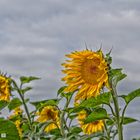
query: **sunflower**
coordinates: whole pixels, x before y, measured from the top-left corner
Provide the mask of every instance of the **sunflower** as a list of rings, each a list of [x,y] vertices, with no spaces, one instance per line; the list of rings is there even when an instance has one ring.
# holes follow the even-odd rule
[[[45,122],[51,120],[53,121],[45,128],[46,133],[47,132],[48,132],[54,129],[59,127],[60,126],[59,111],[55,108],[57,107],[51,106],[47,106],[43,108],[41,112],[38,113],[39,116],[37,120],[39,122]]]
[[[100,90],[104,85],[108,85],[108,67],[102,52],[101,50],[96,52],[94,52],[91,50],[84,50],[82,51],[77,51],[70,53],[72,54],[65,55],[69,58],[71,59],[67,60],[66,61],[66,62],[61,65],[65,67],[65,68],[62,72],[67,75],[61,79],[68,85],[66,89],[63,91],[68,92],[72,92],[78,90],[77,95],[76,93],[75,101],[82,100],[99,95]]]
[[[9,101],[10,99],[10,82],[9,78],[5,77],[7,76],[0,75],[0,100]]]
[[[80,125],[82,129],[85,134],[90,134],[95,133],[101,131],[103,131],[104,125],[103,120],[98,120],[90,123],[84,124],[83,120],[84,122],[84,120],[87,116],[87,112],[85,110],[81,111],[78,115],[78,120]]]
[[[23,110],[19,107],[16,107],[14,110],[14,115],[18,115],[22,114]]]
[[[19,134],[20,138],[22,138],[22,133],[23,131],[21,127],[22,124],[20,119],[16,117],[19,115],[22,115],[23,111],[20,107],[16,107],[13,111],[12,115],[9,116],[8,119],[13,121],[16,126],[17,129]],[[15,121],[15,119],[16,119],[16,120]]]
[[[14,122],[18,131],[20,138],[22,138],[22,132],[21,125],[21,121],[19,120],[17,120]]]
[[[15,117],[19,115],[22,115],[23,111],[20,107],[16,107],[14,110],[13,114],[8,117],[9,119],[13,119]]]

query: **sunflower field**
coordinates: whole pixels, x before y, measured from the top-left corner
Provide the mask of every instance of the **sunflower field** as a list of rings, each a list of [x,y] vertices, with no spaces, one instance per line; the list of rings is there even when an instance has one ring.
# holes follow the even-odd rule
[[[30,83],[35,80],[39,80],[40,78],[32,76],[20,76],[18,82],[13,79],[12,76],[6,76],[9,74],[0,73],[0,140],[95,140],[121,140],[125,139],[123,132],[123,127],[128,124],[135,122],[139,123],[139,120],[130,117],[125,115],[127,109],[130,102],[134,99],[140,96],[140,89],[137,89],[127,94],[123,95],[117,92],[117,87],[121,80],[122,80],[127,76],[122,72],[122,68],[113,68],[111,64],[112,64],[112,57],[110,56],[111,52],[104,54],[101,49],[94,51],[87,49],[80,51],[75,51],[71,53],[66,55],[66,59],[64,63],[62,63],[63,70],[62,71],[63,75],[62,80],[64,82],[64,86],[60,88],[56,94],[56,99],[48,99],[40,101],[32,102],[25,96],[32,88]],[[9,112],[10,116],[4,116],[3,113],[6,108]],[[124,104],[120,104],[119,100],[123,100]],[[30,110],[30,106],[34,106],[34,110]]]

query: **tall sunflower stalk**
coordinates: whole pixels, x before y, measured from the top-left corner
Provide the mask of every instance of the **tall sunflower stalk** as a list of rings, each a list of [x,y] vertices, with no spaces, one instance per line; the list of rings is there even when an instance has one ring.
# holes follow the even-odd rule
[[[128,105],[133,99],[140,96],[140,89],[135,90],[131,92],[127,95],[122,95],[119,93],[117,93],[117,86],[120,81],[126,77],[126,75],[122,73],[122,69],[114,69],[111,65],[112,61],[112,57],[110,56],[110,52],[104,55],[101,49],[97,51],[87,50],[76,51],[66,55],[67,59],[62,65],[64,69],[62,71],[64,75],[62,79],[66,84],[58,90],[56,99],[48,99],[46,94],[46,100],[36,101],[33,102],[28,99],[26,95],[32,88],[30,83],[34,80],[38,80],[39,78],[32,76],[20,76],[18,83],[11,77],[6,77],[6,75],[0,74],[0,111],[6,108],[10,109],[9,110],[9,117],[0,117],[0,139],[15,140],[84,140],[90,140],[94,139],[105,140],[123,140],[123,127],[127,124],[139,121],[135,119],[125,115]],[[120,108],[119,102],[120,98],[124,100],[125,106]],[[30,109],[31,105],[34,109]]]

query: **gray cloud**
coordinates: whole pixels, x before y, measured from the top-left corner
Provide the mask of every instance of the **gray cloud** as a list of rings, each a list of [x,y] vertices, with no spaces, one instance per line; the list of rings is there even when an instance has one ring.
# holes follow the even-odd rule
[[[63,68],[59,65],[64,61],[64,54],[72,51],[77,49],[81,49],[85,48],[85,41],[89,48],[97,50],[102,42],[103,45],[103,49],[105,52],[109,51],[114,45],[113,50],[114,66],[124,67],[128,75],[128,83],[139,83],[139,71],[140,67],[135,60],[139,60],[139,43],[140,45],[139,36],[140,35],[139,26],[140,18],[139,1],[112,1],[108,0],[105,2],[101,0],[90,1],[92,0],[84,1],[85,0],[79,1],[49,0],[41,0],[40,2],[31,0],[20,1],[16,0],[13,1],[7,0],[0,2],[0,17],[1,21],[0,26],[0,44],[1,48],[0,55],[0,62],[2,71],[10,72],[11,75],[17,75],[16,77],[22,74],[36,74],[41,76],[45,75],[49,77],[48,80],[52,79],[56,79],[57,82],[61,76],[61,71],[59,71]],[[126,91],[131,90],[130,86],[125,86]],[[129,84],[132,85],[133,88],[133,84]]]
[[[41,2],[29,0],[21,1],[15,0],[13,1],[7,0],[0,2],[0,17],[1,21],[0,26],[1,29],[0,34],[1,57],[0,61],[2,65],[2,69],[8,69],[5,71],[11,71],[11,73],[17,73],[19,74],[26,71],[40,73],[40,68],[44,75],[46,69],[50,71],[50,73],[55,73],[56,69],[61,69],[59,66],[62,60],[64,60],[64,54],[76,49],[85,48],[84,43],[85,41],[90,48],[98,49],[101,43],[103,44],[103,48],[105,52],[109,50],[113,44],[114,48],[113,50],[114,64],[116,65],[125,67],[125,69],[128,73],[129,80],[133,82],[137,79],[131,77],[137,77],[135,72],[139,73],[139,66],[135,60],[139,60],[139,39],[140,31],[138,30],[140,25],[139,24],[140,20],[139,1],[112,1],[108,0],[105,2],[101,0],[97,0],[93,1],[90,0],[86,1],[80,1],[48,0],[47,1],[41,0]],[[54,67],[58,66],[59,68]]]

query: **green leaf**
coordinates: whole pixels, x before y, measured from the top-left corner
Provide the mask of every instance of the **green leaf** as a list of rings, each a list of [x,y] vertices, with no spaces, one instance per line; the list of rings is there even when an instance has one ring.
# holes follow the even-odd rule
[[[79,103],[81,104],[73,108],[68,108],[68,112],[69,114],[74,113],[80,112],[81,111],[85,109],[91,108],[95,108],[94,109],[100,105],[105,104],[109,105],[110,104],[111,96],[112,93],[110,92],[106,92],[106,93],[98,95],[97,97],[92,97],[88,99],[83,101],[84,102]]]
[[[109,81],[111,81],[111,83],[115,86],[116,86],[118,82],[125,78],[127,75],[123,73],[122,74],[122,69],[111,69],[109,72]]]
[[[130,101],[131,101],[137,97],[140,97],[140,88],[138,89],[133,91],[127,95],[123,95],[119,96],[122,97],[125,101],[127,105]]]
[[[110,119],[107,120],[106,123],[108,126],[113,125],[115,122],[115,120],[113,120],[114,119],[116,118],[113,118],[112,120]]]
[[[82,107],[87,107],[94,108],[102,104],[106,104],[109,105],[110,104],[111,96],[112,93],[111,92],[108,92],[101,94],[96,97],[93,97],[83,101],[79,106]]]
[[[62,97],[64,97],[68,99],[69,98],[74,94],[74,92],[70,92],[66,93],[65,94],[64,89],[68,86],[64,86],[60,88],[57,93],[57,97],[59,95]]]
[[[43,107],[51,105],[49,106],[57,106],[60,100],[58,99],[49,99],[51,100],[46,100],[35,102],[29,102],[36,107],[38,109]]]
[[[1,110],[7,106],[8,104],[9,103],[3,100],[1,100],[0,103],[0,110]]]
[[[23,123],[22,127],[21,125],[21,129],[22,129],[24,133],[28,133],[30,129],[29,124],[27,123]]]
[[[124,125],[138,121],[139,120],[137,120],[133,118],[128,117],[124,117],[123,120],[123,125]],[[113,120],[107,120],[107,125],[113,125],[115,122],[115,118],[111,119]],[[122,117],[121,118],[122,120]]]
[[[67,99],[71,97],[74,93],[75,92],[70,92],[66,93],[61,93],[61,96],[67,98]]]
[[[50,132],[51,135],[60,136],[61,136],[60,129],[56,128],[57,129],[52,129]]]
[[[21,90],[23,94],[32,89],[32,87],[27,87]]]
[[[69,114],[74,113],[75,113],[79,112],[85,108],[86,107],[78,106],[77,107],[69,108],[66,110]]]
[[[40,78],[32,76],[26,77],[27,76],[23,76],[19,78],[21,79],[20,80],[22,84],[29,83],[34,80],[39,80]]]
[[[27,103],[31,100],[28,98],[24,99],[25,101],[25,103]]]
[[[20,120],[21,118],[21,114],[19,114],[14,116],[13,116],[9,118],[10,121],[15,122],[16,120]]]
[[[124,117],[123,119],[123,123],[124,125],[138,121],[139,120],[137,120],[133,118],[128,117]]]
[[[0,140],[20,140],[20,139],[17,128],[16,127],[14,123],[8,120],[3,120],[1,121],[0,119]],[[3,134],[3,139],[2,137]],[[5,135],[5,139],[4,137]]]
[[[64,89],[68,86],[64,86],[60,88],[57,92],[57,96],[61,94],[62,92],[63,94]]]
[[[91,113],[88,115],[84,122],[84,123],[88,123],[93,122],[99,120],[108,119],[107,111],[106,110],[102,108],[97,108],[99,109],[96,109]]]
[[[10,111],[16,108],[17,107],[21,106],[22,104],[22,103],[19,98],[15,98],[13,99],[12,99],[8,106],[8,107]]]
[[[75,119],[78,115],[77,114],[73,114],[68,116],[71,120]]]
[[[3,121],[4,119],[4,117],[0,117],[0,121]]]
[[[82,130],[80,127],[73,127],[70,129],[70,133],[75,134],[75,133],[78,134],[83,131]]]
[[[110,54],[112,50],[110,50],[108,54],[107,52],[105,59],[109,65],[112,63],[112,56],[111,58]]]

